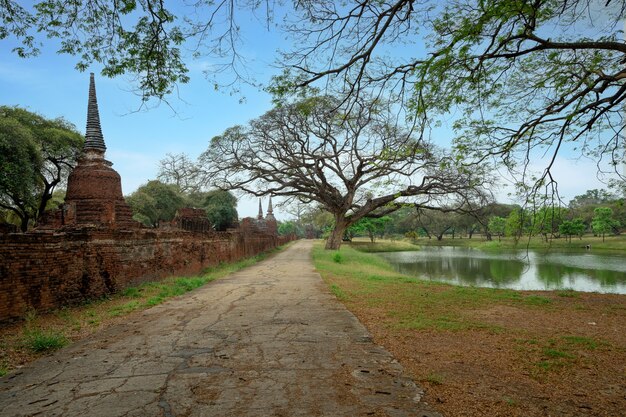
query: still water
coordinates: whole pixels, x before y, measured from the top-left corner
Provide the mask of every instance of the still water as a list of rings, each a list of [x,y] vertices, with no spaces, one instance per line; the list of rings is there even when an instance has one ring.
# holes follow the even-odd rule
[[[573,289],[577,291],[615,293],[626,294],[626,256],[607,254],[597,254],[590,251],[570,252],[552,252],[546,253],[529,250],[498,252],[484,251],[470,248],[452,247],[423,247],[421,251],[385,253],[378,254],[388,260],[400,273],[434,281],[443,281],[459,285],[484,287],[505,288],[521,290],[538,290]]]

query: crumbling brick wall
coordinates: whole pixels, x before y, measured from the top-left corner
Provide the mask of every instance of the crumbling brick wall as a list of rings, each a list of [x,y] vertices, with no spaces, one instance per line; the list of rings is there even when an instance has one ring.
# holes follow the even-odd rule
[[[204,268],[224,262],[231,262],[266,251],[286,242],[291,239],[264,234],[257,234],[240,231],[205,234],[176,230],[151,230],[147,229],[123,230],[110,229],[106,230],[80,229],[62,232],[47,232],[0,235],[0,322],[21,317],[29,310],[45,310],[73,304],[112,293],[139,282],[152,280],[172,275],[188,275],[200,273]]]

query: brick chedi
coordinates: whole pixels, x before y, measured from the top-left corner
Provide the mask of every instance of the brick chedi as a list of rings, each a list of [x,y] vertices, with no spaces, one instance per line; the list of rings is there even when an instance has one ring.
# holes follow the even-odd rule
[[[106,148],[101,128],[93,72],[90,79],[88,106],[85,141],[82,155],[79,159],[77,165],[69,176],[68,180],[66,197],[63,212],[63,225],[68,226],[90,226],[114,228],[130,228],[137,227],[137,223],[132,220],[132,211],[123,198],[120,175],[111,167],[112,163],[104,159]]]

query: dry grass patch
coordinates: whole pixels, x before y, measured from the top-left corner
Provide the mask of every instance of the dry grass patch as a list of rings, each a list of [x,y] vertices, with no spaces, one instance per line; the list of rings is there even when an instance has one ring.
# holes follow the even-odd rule
[[[626,407],[626,375],[624,371],[626,364],[626,295],[580,293],[571,291],[547,292],[532,292],[455,286],[422,281],[398,274],[381,258],[344,246],[341,250],[342,264],[334,263],[321,247],[314,248],[314,258],[317,268],[333,291],[341,291],[341,300],[368,328],[376,341],[392,352],[405,368],[428,391],[426,400],[446,416],[537,416],[552,415],[567,416],[590,415],[607,416],[620,415]]]

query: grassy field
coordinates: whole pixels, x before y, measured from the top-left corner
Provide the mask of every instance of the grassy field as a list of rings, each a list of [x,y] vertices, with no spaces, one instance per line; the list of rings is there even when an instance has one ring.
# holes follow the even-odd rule
[[[561,249],[565,250],[570,249],[578,249],[585,248],[588,244],[592,250],[613,251],[626,251],[626,235],[612,236],[606,236],[603,243],[603,238],[590,235],[583,236],[582,239],[574,238],[570,242],[564,238],[552,239],[547,242],[539,237],[524,237],[516,241],[512,238],[506,237],[499,239],[495,236],[492,241],[487,241],[483,236],[479,235],[471,239],[463,238],[457,238],[453,239],[444,237],[440,242],[435,239],[421,238],[411,242],[416,245],[433,246],[463,246],[484,249]]]
[[[69,307],[42,314],[31,312],[27,314],[24,321],[0,328],[0,377],[25,364],[41,356],[89,335],[121,320],[130,313],[147,309],[197,288],[209,282],[220,278],[254,264],[282,248],[233,263],[207,268],[201,275],[193,277],[172,277],[127,288],[117,294],[77,306]]]
[[[340,251],[324,251],[321,245],[316,246],[313,254],[316,267],[332,291],[368,328],[376,340],[393,353],[418,383],[427,389],[427,400],[446,415],[530,416],[535,415],[579,415],[582,410],[593,410],[593,415],[619,415],[626,407],[626,401],[620,388],[626,386],[626,333],[623,326],[626,321],[626,295],[578,293],[570,290],[551,292],[534,292],[453,286],[415,279],[395,272],[381,257],[356,250],[361,244],[343,246]],[[367,250],[374,250],[376,246],[368,245]]]

